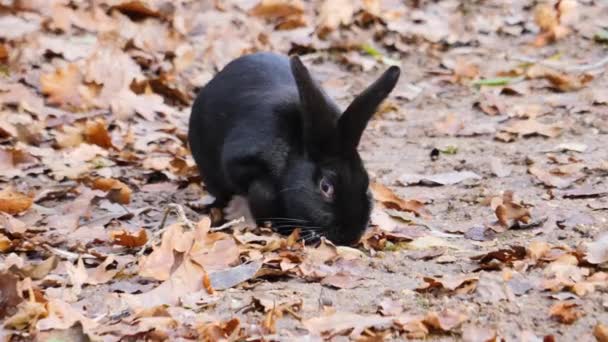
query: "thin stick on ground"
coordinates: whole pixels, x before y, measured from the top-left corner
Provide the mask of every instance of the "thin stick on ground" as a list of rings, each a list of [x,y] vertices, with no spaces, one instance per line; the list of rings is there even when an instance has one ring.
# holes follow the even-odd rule
[[[147,249],[155,245],[159,242],[160,238],[164,232],[167,219],[170,213],[174,212],[178,216],[179,222],[185,224],[188,229],[193,230],[195,229],[195,223],[188,219],[182,206],[175,203],[171,203],[167,205],[167,206],[160,224],[157,230],[153,233],[151,238],[148,241],[141,249],[138,253],[138,255],[143,255]]]
[[[240,218],[230,221],[218,227],[216,227],[210,228],[210,232],[211,230],[212,232],[224,230],[233,226],[237,224],[245,222],[245,217],[240,217]]]
[[[590,71],[602,68],[608,65],[608,55],[599,60],[593,63],[582,64],[576,65],[569,65],[566,63],[557,63],[552,61],[544,60],[538,60],[533,58],[522,56],[517,56],[512,59],[519,62],[527,63],[536,64],[554,69],[559,71],[568,72],[576,72],[581,73]]]
[[[53,247],[47,244],[43,244],[42,246],[48,251],[57,256],[63,259],[73,262],[77,260],[81,257],[87,259],[97,259],[99,258],[95,256],[90,254],[80,254],[71,252]]]

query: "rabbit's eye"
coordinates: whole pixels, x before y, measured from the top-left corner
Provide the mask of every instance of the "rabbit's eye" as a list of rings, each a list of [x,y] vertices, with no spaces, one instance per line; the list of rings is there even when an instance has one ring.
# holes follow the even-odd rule
[[[326,198],[331,199],[333,198],[334,194],[334,188],[327,178],[323,177],[322,177],[319,184],[320,189],[322,193]]]

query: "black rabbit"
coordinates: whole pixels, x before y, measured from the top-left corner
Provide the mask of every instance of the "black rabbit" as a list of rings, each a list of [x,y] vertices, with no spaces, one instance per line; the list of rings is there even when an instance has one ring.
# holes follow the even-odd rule
[[[372,204],[368,187],[369,179],[357,149],[362,134],[369,120],[397,83],[401,70],[394,65],[354,100],[343,113],[313,79],[298,57],[291,58],[271,53],[256,53],[241,57],[229,63],[200,91],[193,105],[189,125],[189,144],[205,185],[219,205],[226,205],[235,195],[246,197],[252,215],[258,221],[270,221],[278,231],[287,232],[295,228],[301,228],[303,238],[310,240],[324,236],[338,244],[352,244],[358,241],[368,225]]]

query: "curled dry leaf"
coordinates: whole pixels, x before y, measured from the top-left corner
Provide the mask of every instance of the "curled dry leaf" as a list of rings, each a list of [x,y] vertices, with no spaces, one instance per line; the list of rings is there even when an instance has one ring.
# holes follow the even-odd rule
[[[429,292],[435,290],[439,290],[443,289],[449,292],[453,291],[459,294],[469,293],[475,290],[479,278],[478,276],[458,275],[447,275],[440,278],[424,277],[424,284],[415,289],[418,292]]]
[[[604,272],[597,272],[589,276],[584,281],[580,281],[571,286],[570,290],[579,297],[583,297],[591,293],[595,293],[596,289],[601,289],[603,290],[608,288],[608,273]]]
[[[0,191],[0,211],[11,215],[15,215],[23,212],[29,209],[33,203],[33,199],[30,197],[17,191],[11,187],[8,187]]]
[[[528,255],[532,260],[537,261],[544,257],[551,249],[551,245],[546,242],[542,241],[535,241],[531,242],[527,249],[528,251]]]
[[[302,322],[305,328],[314,334],[332,336],[335,334],[340,334],[342,335],[349,331],[351,337],[358,337],[365,329],[373,328],[382,330],[392,326],[393,317],[384,317],[377,315],[362,315],[346,312],[337,312],[329,316],[313,317]]]
[[[21,235],[26,232],[27,228],[26,224],[18,219],[10,215],[0,211],[0,227],[4,229],[7,232],[14,235]]]
[[[530,211],[521,202],[516,204],[514,193],[510,190],[504,192],[502,197],[495,197],[491,199],[491,205],[500,224],[505,228],[510,228],[517,224],[521,223],[526,224],[530,222],[531,218]]]
[[[203,287],[203,280],[206,273],[202,267],[195,263],[186,255],[182,262],[173,272],[168,275],[166,280],[154,289],[145,293],[134,295],[124,295],[124,298],[131,307],[137,309],[154,307],[160,305],[177,305],[181,297],[194,292],[200,291]]]
[[[109,199],[113,201],[117,202],[121,204],[129,204],[132,191],[128,185],[118,180],[109,178],[96,178],[92,183],[92,188],[104,191],[108,191],[112,193],[109,194]]]
[[[346,26],[352,22],[355,11],[355,2],[348,0],[324,0],[320,8],[319,12],[317,28],[317,34],[320,38],[324,38],[330,33],[338,28],[342,25]]]
[[[20,303],[17,307],[17,312],[13,315],[9,317],[4,320],[4,328],[22,330],[36,325],[36,322],[42,317],[47,316],[47,311],[44,304],[39,302],[31,301],[25,301]]]
[[[13,178],[20,176],[24,172],[24,168],[36,163],[37,159],[33,157],[28,153],[20,148],[13,148],[11,149],[0,149],[0,177],[8,179]],[[0,125],[1,128],[1,122]]]
[[[147,234],[146,230],[142,228],[135,234],[132,233],[125,230],[113,231],[110,232],[110,236],[112,243],[118,245],[130,248],[140,247],[146,244],[148,240]]]
[[[48,258],[40,263],[34,266],[25,267],[24,272],[25,274],[35,280],[43,279],[47,275],[58,266],[59,262],[59,258],[53,254],[52,256]]]
[[[207,235],[203,238],[197,237],[194,242],[189,252],[189,254],[193,260],[205,268],[205,270],[209,272],[226,269],[230,267],[238,264],[240,251],[234,239],[229,235],[222,233],[212,233]]]
[[[550,82],[552,87],[562,92],[567,92],[579,90],[586,86],[586,84],[593,80],[593,76],[586,74],[576,76],[568,75],[550,68],[538,64],[529,68],[526,73],[526,76],[531,79],[545,79]]]
[[[379,183],[371,183],[370,186],[375,200],[379,201],[388,208],[395,209],[412,212],[418,216],[421,216],[426,218],[430,218],[430,212],[425,208],[423,203],[419,201],[415,200],[405,200],[399,197],[391,190],[387,187]]]
[[[80,68],[75,64],[70,64],[66,67],[57,69],[52,73],[48,74],[43,74],[40,79],[42,93],[48,96],[48,103],[61,106],[69,108],[85,109],[90,107],[95,94],[94,89],[83,84],[84,78],[80,71]]]
[[[153,7],[153,3],[148,1],[130,0],[132,1],[126,0],[128,1],[122,1],[118,4],[111,7],[117,10],[130,17],[139,18],[143,18],[147,17],[158,18],[162,17],[162,15],[157,9]]]
[[[581,172],[577,172],[569,173],[563,172],[559,169],[553,169],[549,171],[546,171],[536,165],[532,165],[528,168],[528,172],[536,177],[540,181],[545,185],[549,187],[562,188],[566,188],[573,184],[576,181],[580,179],[585,176]]]
[[[275,19],[280,18],[286,18],[292,16],[299,16],[303,14],[304,10],[304,4],[299,0],[262,0],[251,10],[251,14],[262,17]]]
[[[71,232],[78,228],[81,219],[90,217],[91,207],[92,200],[97,197],[103,197],[104,193],[98,190],[92,190],[88,187],[80,186],[77,190],[79,194],[74,200],[55,208],[55,213],[47,218],[47,226],[57,229],[58,231]]]
[[[571,301],[562,301],[555,304],[550,308],[549,313],[550,317],[563,324],[571,324],[575,322],[579,318],[585,314],[577,309],[578,306],[579,305]]]
[[[233,338],[237,339],[242,336],[239,335],[241,329],[240,322],[238,318],[234,318],[229,320],[220,322],[212,322],[203,324],[199,324],[196,329],[202,337],[204,341],[218,341],[229,340]]]
[[[542,123],[536,119],[529,119],[525,120],[519,120],[513,121],[507,126],[502,128],[502,131],[507,133],[525,137],[533,135],[539,135],[547,137],[552,138],[560,136],[563,130],[563,126],[557,123],[553,124],[548,124]]]
[[[58,299],[52,299],[46,304],[47,316],[37,322],[36,327],[41,331],[54,329],[61,330],[68,329],[78,322],[82,324],[84,330],[88,331],[98,325],[95,321],[84,316],[82,312],[72,307],[70,304]]]
[[[563,38],[571,32],[570,28],[565,24],[576,18],[576,8],[577,2],[574,0],[558,0],[555,6],[549,2],[541,3],[537,5],[534,11],[534,21],[540,27],[540,32],[534,42],[534,46],[541,47]]]
[[[349,289],[357,287],[359,284],[360,277],[349,272],[343,272],[341,271],[334,274],[330,275],[326,277],[321,280],[321,284],[331,287],[339,289]]]
[[[167,280],[170,276],[170,272],[174,265],[175,260],[174,251],[183,252],[190,247],[193,238],[192,234],[185,234],[181,223],[175,223],[166,228],[165,232],[163,233],[160,246],[155,246],[151,254],[140,258],[139,263],[139,274],[144,277],[150,277],[159,280]]]
[[[448,332],[459,327],[463,323],[469,319],[467,315],[458,311],[450,309],[446,309],[440,312],[431,312],[426,315],[424,319],[424,323],[428,326],[434,329],[444,332]]]
[[[84,137],[88,143],[96,145],[106,149],[112,148],[113,146],[110,135],[108,131],[106,122],[102,118],[97,120],[90,120],[86,122],[84,133]]]
[[[5,235],[1,233],[0,234],[0,252],[5,253],[9,252],[12,248],[13,245],[12,240],[11,240]]]
[[[608,342],[608,325],[607,325],[600,323],[594,327],[593,334],[597,340],[599,342]]]
[[[590,272],[589,268],[583,268],[578,266],[578,260],[576,256],[569,254],[563,254],[547,265],[543,271],[544,277],[541,283],[541,288],[555,292],[565,289],[574,289],[575,284],[583,282]],[[595,287],[591,287],[592,284],[582,284],[575,290],[579,292],[589,292],[593,291]]]
[[[495,261],[508,265],[515,261],[524,259],[527,255],[526,248],[519,246],[512,246],[507,249],[501,249],[494,251],[478,256],[471,258],[474,260],[478,260],[479,264],[487,266],[491,266],[491,263]]]

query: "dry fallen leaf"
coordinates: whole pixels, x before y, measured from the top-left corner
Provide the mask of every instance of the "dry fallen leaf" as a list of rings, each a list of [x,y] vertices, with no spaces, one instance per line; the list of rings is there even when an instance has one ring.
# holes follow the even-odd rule
[[[449,309],[446,309],[440,312],[431,312],[427,314],[424,320],[425,324],[439,331],[448,332],[459,327],[463,323],[469,319],[467,315],[461,312]]]
[[[593,333],[598,342],[608,342],[608,326],[604,324],[600,323],[594,327]]]
[[[172,270],[174,266],[175,258],[174,251],[180,252],[184,252],[189,249],[192,243],[193,235],[184,233],[181,223],[175,223],[166,228],[163,234],[160,246],[155,246],[151,254],[140,258],[139,263],[139,274],[144,277],[150,277],[159,280],[166,280],[170,278]]]
[[[92,181],[92,188],[104,191],[110,192],[109,199],[121,204],[129,204],[132,192],[128,185],[118,180],[109,178],[98,178]]]
[[[130,306],[136,309],[150,308],[160,305],[177,305],[181,297],[191,293],[197,292],[203,288],[203,281],[205,273],[204,269],[192,261],[189,257],[185,257],[179,266],[167,276],[166,280],[158,286],[152,290],[138,295],[124,295],[125,299]]]
[[[555,6],[550,3],[542,3],[536,6],[534,10],[534,21],[539,27],[541,31],[534,41],[534,46],[541,47],[563,38],[569,34],[572,30],[565,24],[569,21],[573,21],[571,18],[576,16],[576,8],[577,2],[573,0],[558,0]]]
[[[84,79],[77,64],[70,64],[66,67],[57,69],[52,73],[42,75],[40,79],[42,93],[49,96],[48,101],[51,104],[62,106],[69,108],[85,109],[89,108],[94,96],[94,90],[83,83]]]
[[[561,323],[566,324],[571,324],[575,322],[578,318],[584,315],[584,313],[578,310],[577,311],[578,304],[570,301],[563,301],[555,304],[551,307],[549,311],[550,317],[556,320]]]
[[[251,10],[251,14],[258,16],[269,18],[274,18],[274,19],[283,17],[284,18],[292,16],[298,16],[303,14],[304,10],[304,4],[299,0],[260,0],[258,4]]]
[[[477,282],[479,278],[478,276],[458,275],[447,275],[440,278],[427,277],[423,278],[425,283],[415,289],[418,292],[430,292],[434,290],[439,290],[444,289],[450,292],[453,291],[459,294],[469,293],[475,290]]]
[[[101,119],[96,120],[87,120],[84,132],[84,136],[87,142],[94,144],[106,149],[112,148],[113,146],[111,138],[107,129],[107,125],[105,121]]]
[[[505,191],[500,202],[494,200],[492,204],[495,208],[495,214],[500,224],[506,228],[510,228],[519,223],[523,223],[525,224],[529,223],[531,219],[531,215],[529,210],[521,204],[514,202],[513,192],[509,191]]]
[[[585,176],[579,172],[567,173],[561,172],[556,169],[548,171],[543,170],[542,168],[536,165],[532,165],[528,168],[528,172],[536,177],[540,181],[545,185],[549,187],[562,188],[566,188],[572,185],[576,181]]]
[[[11,215],[15,215],[23,212],[29,209],[33,203],[33,199],[30,197],[17,191],[10,187],[8,187],[0,191],[0,211]]]
[[[354,2],[347,0],[324,0],[319,10],[317,29],[317,33],[319,37],[324,38],[331,32],[343,25],[349,25],[353,19],[353,16],[355,11]]]
[[[412,212],[419,216],[426,217],[430,217],[430,213],[424,206],[424,204],[416,200],[405,200],[399,197],[391,190],[387,187],[379,183],[371,183],[370,186],[375,200],[379,201],[389,208]]]
[[[113,231],[110,232],[110,237],[113,243],[119,245],[130,248],[140,247],[146,244],[148,240],[146,230],[142,228],[136,233],[138,234],[133,234],[125,230]]]
[[[506,132],[506,133],[518,135],[524,137],[534,135],[541,135],[550,138],[554,138],[560,136],[564,128],[559,124],[546,124],[542,123],[536,119],[528,119],[526,120],[522,120],[512,121],[511,124],[502,128],[502,131]]]
[[[488,267],[492,265],[492,262],[497,261],[508,265],[513,263],[514,261],[521,260],[525,258],[527,253],[525,248],[520,246],[512,246],[508,249],[501,249],[477,256],[471,259],[478,260],[479,264],[484,265],[484,267]]]
[[[370,328],[383,329],[387,328],[392,325],[393,318],[389,317],[384,317],[377,315],[362,315],[346,312],[337,312],[329,316],[314,317],[303,321],[302,323],[307,330],[315,334],[328,334],[330,335],[339,334],[343,335],[350,330],[350,336],[357,337],[365,330]]]
[[[586,74],[575,76],[569,75],[541,65],[536,64],[528,69],[526,72],[526,76],[531,79],[545,79],[550,82],[552,87],[562,92],[567,92],[579,90],[586,86],[586,84],[593,80],[593,76]]]
[[[537,261],[544,257],[546,253],[548,253],[551,249],[551,245],[546,242],[542,241],[534,241],[532,242],[531,242],[527,249],[528,249],[528,254],[531,259],[535,261]]]

